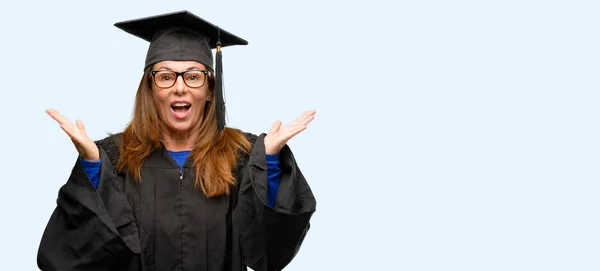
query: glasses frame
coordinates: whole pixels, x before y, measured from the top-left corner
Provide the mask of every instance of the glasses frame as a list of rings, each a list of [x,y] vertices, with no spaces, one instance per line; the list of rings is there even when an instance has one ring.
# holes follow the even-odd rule
[[[206,70],[190,70],[182,72],[178,72],[167,70],[152,70],[151,73],[153,79],[152,80],[155,86],[162,89],[166,89],[172,87],[176,82],[180,75],[185,85],[191,88],[200,88],[206,84],[207,78],[211,72],[212,71]],[[155,74],[159,73],[160,72],[165,72],[174,73],[175,75],[175,80],[173,80],[173,84],[167,87],[161,87],[156,83],[156,79]],[[189,72],[202,72],[204,75],[204,79],[201,85],[197,87],[193,87],[187,84],[186,80],[184,79],[184,75]]]

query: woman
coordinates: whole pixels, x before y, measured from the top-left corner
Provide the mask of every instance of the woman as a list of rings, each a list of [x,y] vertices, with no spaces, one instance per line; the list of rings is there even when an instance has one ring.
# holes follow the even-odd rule
[[[74,125],[57,111],[49,109],[48,113],[70,137],[78,151],[79,157],[66,184],[60,189],[57,204],[43,235],[38,253],[38,267],[43,270],[244,270],[248,266],[255,270],[281,270],[294,258],[309,228],[309,221],[316,208],[316,201],[285,142],[305,129],[314,118],[315,111],[307,111],[295,121],[284,126],[277,120],[268,133],[257,136],[224,126],[224,108],[221,86],[221,46],[246,43],[242,40],[186,11],[118,23],[118,27],[150,42],[143,75],[136,96],[133,118],[124,131],[95,142],[87,136],[83,123],[79,120]],[[212,68],[212,47],[217,49],[216,73]]]

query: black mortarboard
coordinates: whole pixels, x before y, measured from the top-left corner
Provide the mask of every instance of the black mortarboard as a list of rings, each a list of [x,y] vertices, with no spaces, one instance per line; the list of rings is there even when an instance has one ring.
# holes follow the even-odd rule
[[[145,62],[145,68],[158,62],[167,60],[174,61],[182,60],[197,61],[209,67],[213,67],[212,49],[217,49],[215,70],[215,97],[218,129],[222,130],[225,125],[225,108],[223,96],[223,84],[222,55],[220,48],[233,45],[248,45],[247,41],[228,32],[188,11],[181,11],[115,23],[115,26],[126,32],[150,42]]]

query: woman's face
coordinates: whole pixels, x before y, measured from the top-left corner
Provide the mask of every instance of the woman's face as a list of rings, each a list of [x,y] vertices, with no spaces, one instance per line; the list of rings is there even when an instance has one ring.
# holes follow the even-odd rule
[[[208,75],[202,71],[208,70],[203,64],[195,61],[162,61],[153,65],[152,71],[155,71],[151,78],[151,83],[153,95],[161,118],[170,130],[175,133],[182,133],[189,132],[194,126],[198,125],[207,102],[210,97],[208,79]],[[172,72],[187,73],[178,75]]]

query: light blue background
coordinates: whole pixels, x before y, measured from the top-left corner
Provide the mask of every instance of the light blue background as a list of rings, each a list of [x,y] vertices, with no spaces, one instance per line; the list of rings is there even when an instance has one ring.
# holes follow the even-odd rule
[[[184,9],[189,10],[250,41],[248,46],[225,48],[224,61],[229,125],[255,133],[266,132],[275,120],[291,121],[306,109],[317,109],[317,118],[306,131],[289,142],[318,200],[318,209],[302,249],[287,270],[600,270],[599,169],[600,158],[599,101],[599,3],[594,1],[431,1],[180,1],[4,1],[0,4],[2,153],[0,249],[1,270],[36,270],[35,258],[39,239],[56,202],[58,188],[65,183],[77,154],[70,141],[56,123],[43,112],[47,108],[55,108],[73,120],[82,119],[93,139],[103,138],[108,132],[119,132],[128,123],[148,44],[113,27],[114,22]]]

